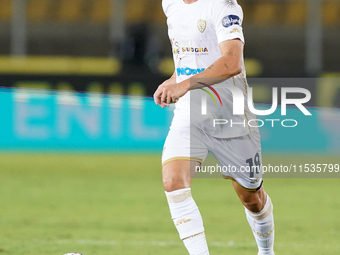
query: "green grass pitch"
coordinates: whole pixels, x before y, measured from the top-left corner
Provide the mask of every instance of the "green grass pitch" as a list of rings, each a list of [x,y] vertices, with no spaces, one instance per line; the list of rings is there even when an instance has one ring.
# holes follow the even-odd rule
[[[0,154],[0,254],[9,255],[60,255],[70,252],[78,252],[87,255],[111,255],[115,254],[130,255],[186,255],[187,253],[180,240],[171,220],[161,182],[160,155],[61,155],[39,154]],[[292,179],[266,179],[264,185],[274,204],[277,255],[331,255],[340,254],[340,179]],[[232,188],[230,181],[219,179],[198,179],[193,182],[193,195],[203,215],[211,255],[229,254],[256,255],[256,246],[242,207]],[[333,162],[337,159],[333,157],[283,157],[266,156],[264,162],[286,162],[292,160],[300,164],[316,162],[320,160]]]

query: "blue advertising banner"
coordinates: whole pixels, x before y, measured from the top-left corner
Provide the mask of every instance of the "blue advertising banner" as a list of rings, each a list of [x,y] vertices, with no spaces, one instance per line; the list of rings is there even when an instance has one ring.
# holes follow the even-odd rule
[[[156,107],[153,101],[140,97],[106,96],[99,94],[85,94],[70,92],[56,92],[44,91],[35,92],[19,89],[21,90],[2,90],[0,97],[2,103],[0,132],[0,149],[5,150],[72,150],[111,151],[150,150],[161,149],[172,118],[172,111],[166,110]]]
[[[22,89],[1,89],[0,96],[1,107],[0,116],[0,150],[5,151],[84,151],[103,152],[107,151],[118,152],[160,152],[167,134],[173,114],[173,107],[163,109],[155,105],[152,98],[138,97],[127,97],[116,95],[107,95],[91,93],[55,92],[40,90],[35,91]],[[289,153],[299,152],[336,153],[340,152],[340,111],[335,109],[328,109],[308,108],[312,115],[306,117],[296,106],[287,109],[287,116],[282,116],[279,108],[269,116],[259,116],[258,121],[262,138],[263,150],[268,152]]]

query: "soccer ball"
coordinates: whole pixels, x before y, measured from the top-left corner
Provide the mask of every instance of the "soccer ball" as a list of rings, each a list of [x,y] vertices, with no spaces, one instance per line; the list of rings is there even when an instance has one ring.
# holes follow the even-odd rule
[[[63,255],[82,255],[84,254],[76,253],[68,253],[66,254]]]

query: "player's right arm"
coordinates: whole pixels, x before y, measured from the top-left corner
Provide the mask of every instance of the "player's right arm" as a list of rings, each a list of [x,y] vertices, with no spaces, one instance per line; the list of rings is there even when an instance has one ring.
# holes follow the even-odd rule
[[[167,85],[174,84],[178,83],[176,81],[176,73],[174,70],[174,72],[170,78],[164,81],[161,85]]]
[[[170,105],[164,102],[161,102],[161,96],[163,95],[158,93],[163,90],[163,88],[168,86],[173,85],[177,83],[176,80],[176,71],[174,71],[173,75],[168,79],[163,82],[157,89],[154,94],[154,100],[156,104],[161,106],[163,109],[165,106],[169,106]]]

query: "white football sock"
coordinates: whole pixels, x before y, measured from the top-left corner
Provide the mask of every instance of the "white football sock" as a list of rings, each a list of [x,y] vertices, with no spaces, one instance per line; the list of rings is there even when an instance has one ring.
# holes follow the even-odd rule
[[[245,210],[248,222],[252,229],[259,251],[258,255],[274,255],[273,247],[274,245],[274,225],[273,210],[273,206],[270,198],[267,194],[267,199],[266,203],[264,207],[260,212],[256,213],[249,211],[246,207]]]
[[[190,255],[209,255],[208,247],[205,236],[202,218],[197,206],[191,195],[191,188],[186,188],[169,192],[165,192],[168,202],[170,210],[171,216],[182,240]]]

